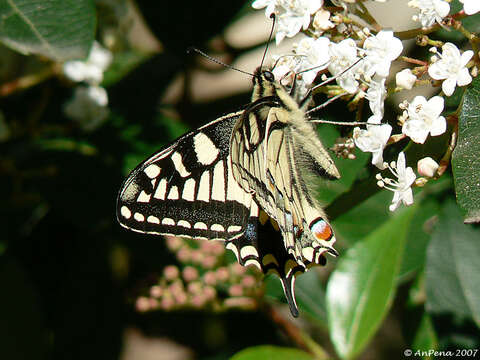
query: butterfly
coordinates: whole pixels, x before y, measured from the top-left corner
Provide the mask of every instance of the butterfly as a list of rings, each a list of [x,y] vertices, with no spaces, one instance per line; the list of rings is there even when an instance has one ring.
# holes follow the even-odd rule
[[[312,178],[315,174],[328,179],[340,178],[340,174],[330,156],[318,138],[316,131],[306,113],[309,101],[296,102],[295,86],[289,91],[277,81],[269,69],[260,66],[253,75],[253,90],[251,102],[245,109],[226,115],[184,135],[137,166],[125,180],[119,192],[117,202],[117,220],[127,229],[146,234],[169,235],[224,241],[226,248],[233,251],[242,266],[255,265],[265,273],[275,273],[279,276],[292,315],[297,317],[299,313],[295,298],[295,277],[314,265],[325,265],[325,254],[336,256],[334,233],[322,208],[314,197],[315,190]]]

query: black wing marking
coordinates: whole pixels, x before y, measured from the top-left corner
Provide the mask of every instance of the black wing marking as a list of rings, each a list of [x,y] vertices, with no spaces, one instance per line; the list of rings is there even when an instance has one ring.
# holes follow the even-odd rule
[[[232,176],[229,154],[229,143],[232,130],[241,113],[234,113],[218,119],[181,137],[165,148],[152,156],[132,171],[122,186],[117,199],[117,218],[121,225],[131,230],[144,233],[177,235],[196,238],[219,239],[232,239],[244,232],[250,212],[251,195],[240,188]]]
[[[274,273],[278,275],[280,279],[291,312],[294,317],[298,317],[299,313],[295,298],[295,277],[308,269],[305,266],[298,263],[293,255],[288,253],[282,243],[282,235],[273,224],[271,218],[265,213],[261,211],[264,222],[259,220],[258,215],[252,214],[248,220],[246,230],[243,235],[226,243],[226,247],[234,252],[239,263],[244,266],[253,265],[261,269],[265,274]],[[318,264],[322,265],[326,265],[326,258],[321,254],[318,260]],[[311,264],[306,262],[307,267]]]

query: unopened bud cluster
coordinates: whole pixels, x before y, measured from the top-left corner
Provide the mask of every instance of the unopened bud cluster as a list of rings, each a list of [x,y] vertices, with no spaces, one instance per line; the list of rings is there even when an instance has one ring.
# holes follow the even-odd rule
[[[167,245],[171,251],[175,253],[179,265],[169,265],[165,267],[157,282],[144,292],[145,294],[137,298],[136,305],[137,311],[143,312],[155,310],[172,311],[172,310],[199,309],[218,312],[233,308],[237,308],[246,310],[256,308],[258,304],[258,299],[263,295],[262,282],[258,280],[262,274],[255,268],[245,268],[239,264],[226,253],[223,243],[219,242],[203,240],[190,240],[168,236],[166,240]]]

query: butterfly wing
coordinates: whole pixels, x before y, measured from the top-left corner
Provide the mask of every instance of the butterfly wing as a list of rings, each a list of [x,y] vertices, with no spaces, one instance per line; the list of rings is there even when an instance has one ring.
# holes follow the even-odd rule
[[[250,215],[251,195],[242,189],[233,177],[229,157],[229,141],[232,130],[241,113],[234,113],[218,119],[202,127],[179,138],[169,146],[155,154],[135,168],[124,182],[117,198],[117,218],[121,225],[131,230],[143,233],[185,236],[194,238],[221,239],[225,240],[237,237],[244,232]]]
[[[302,265],[298,264],[294,257],[286,251],[285,247],[281,245],[281,236],[276,222],[272,219],[264,212],[260,210],[258,216],[251,216],[247,224],[247,229],[243,235],[226,243],[226,247],[234,252],[240,264],[245,266],[254,265],[261,269],[266,274],[274,273],[279,277],[291,312],[294,317],[298,316],[298,309],[295,298],[294,288],[296,276],[304,272],[307,269]],[[324,256],[320,257],[326,262]]]

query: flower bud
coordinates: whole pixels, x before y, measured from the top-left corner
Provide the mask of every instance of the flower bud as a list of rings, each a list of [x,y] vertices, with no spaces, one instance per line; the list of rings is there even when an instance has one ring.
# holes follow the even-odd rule
[[[397,86],[408,90],[412,89],[413,85],[414,85],[417,78],[415,75],[413,75],[410,69],[404,69],[396,74],[396,82]]]
[[[426,157],[424,158],[419,160],[417,164],[417,170],[420,175],[423,176],[431,178],[435,175],[439,165],[437,162],[430,157]]]

